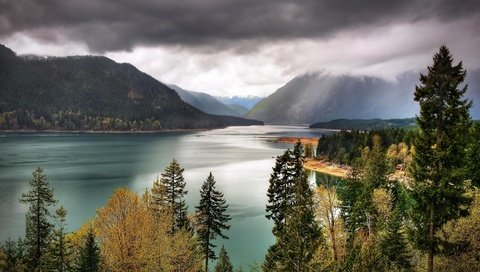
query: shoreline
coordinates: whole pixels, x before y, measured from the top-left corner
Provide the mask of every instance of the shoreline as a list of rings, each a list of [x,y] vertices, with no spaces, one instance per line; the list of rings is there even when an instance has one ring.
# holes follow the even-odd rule
[[[344,166],[333,163],[315,159],[313,158],[305,158],[304,168],[308,170],[320,173],[334,176],[342,178],[347,178],[348,172],[350,171],[350,167],[348,166]]]
[[[30,129],[8,130],[0,130],[0,134],[3,133],[61,133],[65,133],[88,134],[154,134],[158,133],[181,132],[195,132],[208,131],[216,129],[223,129],[224,127],[220,128],[190,129],[176,129],[154,130],[134,130],[130,131],[110,130],[36,130]]]

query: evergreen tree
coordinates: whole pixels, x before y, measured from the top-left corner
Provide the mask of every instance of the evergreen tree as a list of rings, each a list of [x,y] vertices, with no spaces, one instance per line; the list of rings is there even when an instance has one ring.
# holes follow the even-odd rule
[[[3,261],[0,265],[0,271],[5,272],[17,272],[26,271],[25,260],[25,249],[24,242],[19,238],[16,242],[10,238],[0,247],[3,254]]]
[[[295,144],[293,151],[288,150],[282,155],[277,157],[276,163],[270,178],[270,185],[267,194],[269,202],[266,209],[268,219],[273,219],[275,225],[272,231],[277,239],[276,243],[270,247],[266,256],[263,266],[263,271],[306,271],[310,261],[321,240],[321,236],[318,224],[315,221],[315,206],[313,200],[313,192],[308,183],[308,179],[303,168],[303,146],[299,142]]]
[[[97,244],[95,234],[92,226],[90,226],[87,233],[85,238],[85,242],[83,246],[80,250],[80,254],[77,267],[77,272],[95,272],[100,271],[100,250]]]
[[[219,259],[215,268],[215,272],[233,272],[233,267],[231,263],[230,259],[227,252],[224,247],[223,245],[219,254]]]
[[[387,222],[385,230],[385,235],[381,239],[380,244],[380,248],[383,256],[385,256],[388,264],[393,267],[405,270],[410,270],[412,267],[410,260],[411,259],[411,255],[408,249],[407,242],[404,231],[403,232],[402,212],[396,208],[392,213],[391,216]]]
[[[480,129],[480,123],[476,122],[472,127],[469,143],[467,151],[467,158],[468,168],[467,172],[472,181],[472,184],[480,188]]]
[[[465,196],[464,173],[465,161],[466,139],[471,123],[469,112],[472,103],[463,98],[467,87],[459,88],[466,76],[462,63],[452,65],[453,60],[448,47],[441,46],[438,53],[433,56],[433,65],[428,68],[428,74],[420,74],[421,85],[415,87],[415,101],[419,102],[420,108],[420,114],[417,118],[419,132],[414,140],[415,152],[411,170],[413,178],[411,193],[414,203],[411,212],[411,217],[413,224],[412,234],[416,247],[428,253],[427,268],[429,272],[433,271],[434,261],[434,255],[438,253],[440,248],[448,247],[437,234],[444,224],[450,221],[466,215],[472,200]]]
[[[310,262],[320,243],[324,243],[323,237],[319,226],[315,220],[315,206],[313,198],[314,194],[313,190],[309,186],[307,175],[304,171],[295,183],[295,189],[294,202],[289,213],[285,230],[278,238],[279,247],[282,252],[282,259],[277,267],[276,271],[292,271],[301,272],[312,271],[310,267]]]
[[[231,227],[226,223],[232,218],[226,213],[228,206],[223,194],[215,189],[215,181],[211,172],[201,187],[201,196],[199,206],[196,207],[197,219],[197,233],[201,248],[202,248],[205,259],[205,271],[208,271],[208,263],[209,259],[217,259],[213,250],[214,246],[213,241],[219,236],[224,239],[228,239],[228,237],[222,233],[223,230],[227,230]]]
[[[26,217],[26,233],[27,263],[29,271],[38,271],[43,263],[45,254],[48,246],[48,240],[53,226],[49,221],[50,214],[49,207],[55,204],[56,202],[53,197],[53,190],[47,180],[42,168],[38,167],[33,173],[33,178],[30,182],[31,190],[27,193],[22,195],[20,202],[30,205]]]
[[[59,221],[58,229],[53,230],[52,240],[49,245],[49,249],[47,255],[47,267],[49,271],[57,271],[59,272],[70,271],[72,267],[72,263],[73,247],[70,241],[66,236],[66,219],[67,211],[62,205],[60,208],[56,210],[56,216]]]
[[[168,209],[171,211],[174,221],[172,228],[172,233],[182,228],[189,228],[189,222],[187,216],[187,206],[184,197],[187,193],[185,189],[186,183],[183,176],[184,168],[181,168],[178,162],[174,158],[170,164],[161,175],[160,180],[155,181],[152,189],[152,193],[157,205]]]

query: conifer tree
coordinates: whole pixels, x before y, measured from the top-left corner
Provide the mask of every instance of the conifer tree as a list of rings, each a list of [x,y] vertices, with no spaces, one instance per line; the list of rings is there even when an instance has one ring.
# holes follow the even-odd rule
[[[385,235],[381,238],[380,243],[380,248],[383,256],[385,256],[388,264],[392,267],[394,267],[398,269],[402,269],[407,271],[411,269],[412,267],[410,260],[412,256],[408,250],[407,242],[405,234],[403,229],[402,214],[400,210],[396,209],[392,212],[391,216],[387,222],[385,229]]]
[[[52,238],[50,242],[48,251],[47,255],[47,270],[52,271],[64,272],[65,271],[70,271],[72,267],[72,260],[73,248],[70,241],[66,236],[66,219],[67,211],[62,205],[60,208],[56,210],[56,217],[59,221],[58,229],[53,230]]]
[[[50,213],[49,208],[57,202],[53,197],[53,190],[47,180],[42,168],[39,167],[32,173],[33,177],[30,182],[31,190],[27,193],[22,195],[20,202],[30,205],[26,217],[26,232],[27,262],[28,269],[31,271],[39,271],[44,262],[44,258],[48,245],[48,241],[53,225],[49,222]]]
[[[1,250],[3,254],[3,259],[1,264],[0,262],[0,271],[5,272],[17,272],[26,271],[25,258],[25,249],[24,242],[20,238],[16,241],[9,238],[4,244],[0,246],[0,250]]]
[[[309,185],[307,176],[303,168],[303,146],[299,142],[295,144],[293,151],[288,150],[282,155],[277,157],[276,163],[270,178],[270,185],[267,194],[269,202],[266,210],[268,219],[273,219],[275,225],[272,231],[277,239],[276,243],[270,247],[266,256],[263,266],[263,271],[306,271],[310,261],[321,240],[321,235],[318,224],[315,221],[315,206],[313,200],[313,192]]]
[[[182,228],[189,228],[189,222],[187,218],[187,206],[184,197],[187,193],[185,189],[186,183],[183,176],[184,168],[181,168],[178,162],[174,158],[172,161],[162,174],[160,180],[155,181],[152,190],[153,197],[156,201],[156,204],[171,211],[174,221],[172,228],[172,233]]]
[[[233,272],[233,267],[232,265],[229,257],[227,251],[226,251],[224,246],[222,246],[222,247],[219,254],[219,259],[215,267],[215,272]]]
[[[85,242],[84,246],[80,250],[80,254],[77,267],[77,272],[95,272],[100,271],[100,250],[97,243],[93,228],[94,227],[90,226],[87,233],[85,238]]]
[[[448,247],[437,234],[444,224],[450,221],[466,215],[472,200],[465,196],[464,174],[466,141],[471,122],[469,112],[471,102],[463,98],[468,86],[460,87],[465,78],[466,73],[461,62],[456,65],[452,65],[453,59],[447,46],[441,46],[438,53],[433,56],[433,65],[428,67],[428,74],[420,74],[420,85],[415,87],[415,101],[419,102],[420,108],[420,115],[416,117],[419,128],[419,132],[414,141],[415,152],[411,170],[413,178],[411,193],[414,203],[411,212],[413,240],[417,248],[428,253],[427,270],[431,272],[434,267],[434,257],[439,251],[440,247]]]
[[[219,236],[224,239],[228,239],[228,237],[223,234],[223,230],[227,230],[231,227],[226,223],[232,218],[226,213],[228,206],[223,194],[215,189],[215,180],[211,172],[203,184],[200,192],[201,196],[199,205],[196,208],[197,222],[197,233],[201,248],[202,248],[205,260],[205,271],[208,271],[208,263],[209,259],[217,259],[212,248],[216,247],[212,242]]]
[[[320,243],[325,243],[320,228],[315,219],[315,206],[313,198],[314,194],[313,190],[309,186],[307,174],[303,171],[300,177],[295,183],[294,194],[294,202],[289,213],[285,230],[278,238],[279,247],[282,252],[282,259],[276,270],[283,271],[302,272],[311,271],[310,266],[310,262]]]

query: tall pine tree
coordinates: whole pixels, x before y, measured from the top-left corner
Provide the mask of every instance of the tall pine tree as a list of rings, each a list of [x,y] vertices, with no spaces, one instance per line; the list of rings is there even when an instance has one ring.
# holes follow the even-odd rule
[[[187,193],[185,189],[186,183],[183,176],[184,168],[181,168],[178,162],[174,158],[172,161],[162,174],[160,180],[155,180],[152,190],[152,196],[159,208],[165,208],[169,209],[173,217],[172,233],[182,228],[189,228],[189,222],[187,216],[187,206],[184,197]]]
[[[66,219],[67,211],[62,205],[60,208],[56,210],[56,217],[59,222],[57,229],[53,230],[52,238],[50,242],[48,251],[47,256],[47,262],[46,267],[48,271],[59,271],[57,272],[71,271],[73,265],[72,261],[73,251],[73,247],[70,241],[66,235]]]
[[[288,150],[282,155],[277,157],[276,163],[270,178],[270,185],[267,194],[268,202],[266,210],[268,219],[273,219],[275,225],[272,231],[276,238],[276,243],[270,247],[266,256],[263,266],[263,270],[268,271],[309,271],[310,260],[322,239],[320,228],[315,220],[315,207],[313,199],[314,192],[309,185],[307,176],[303,168],[303,146],[299,142],[295,144],[293,151]]]
[[[231,227],[226,223],[232,218],[226,213],[228,206],[223,194],[215,189],[215,181],[211,172],[202,186],[200,192],[201,196],[199,206],[196,207],[197,233],[201,248],[202,248],[205,260],[205,271],[208,271],[208,263],[209,259],[216,259],[215,253],[213,250],[214,246],[213,241],[219,236],[224,239],[228,239],[228,237],[223,234],[223,230],[227,230]]]
[[[215,272],[233,272],[233,267],[231,263],[230,259],[226,250],[224,246],[222,246],[222,247],[219,254],[219,259],[215,267]]]
[[[90,226],[87,233],[85,238],[85,242],[83,246],[80,250],[80,255],[78,260],[77,269],[78,272],[96,272],[100,271],[100,250],[95,237],[94,231],[92,226]]]
[[[472,199],[465,196],[464,174],[466,142],[471,122],[469,112],[472,103],[463,98],[466,91],[467,86],[461,87],[466,75],[462,62],[456,65],[452,65],[453,59],[447,46],[441,46],[438,53],[433,56],[433,65],[428,67],[428,73],[420,75],[420,85],[415,87],[415,101],[419,102],[420,108],[420,115],[416,117],[419,128],[419,132],[414,141],[415,153],[411,170],[414,181],[410,192],[414,201],[411,213],[411,217],[413,224],[413,239],[418,249],[428,252],[427,270],[433,272],[434,262],[434,257],[442,246],[448,247],[437,234],[444,224],[467,214]]]
[[[27,264],[29,271],[36,271],[40,270],[45,258],[44,258],[48,245],[48,240],[53,227],[49,220],[50,214],[49,208],[57,202],[53,197],[53,190],[47,180],[42,168],[38,167],[32,174],[33,178],[30,182],[31,190],[27,193],[22,195],[20,202],[30,205],[26,217],[26,241],[28,264]]]

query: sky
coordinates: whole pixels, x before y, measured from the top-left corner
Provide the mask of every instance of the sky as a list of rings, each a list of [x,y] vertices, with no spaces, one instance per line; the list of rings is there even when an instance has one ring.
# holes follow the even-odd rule
[[[0,0],[0,42],[20,54],[55,55],[104,55],[118,62],[128,62],[164,83],[175,84],[185,89],[223,96],[268,95],[296,76],[314,72],[330,73],[335,75],[374,76],[393,81],[402,73],[423,71],[432,61],[432,56],[443,43],[450,48],[456,61],[462,60],[467,70],[480,68],[480,0],[368,0],[299,0],[295,1],[273,0]]]

